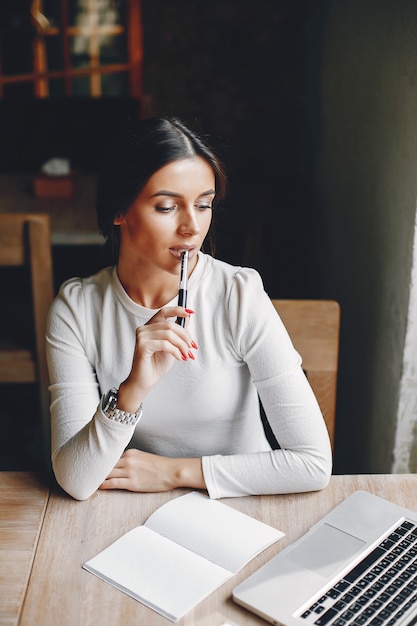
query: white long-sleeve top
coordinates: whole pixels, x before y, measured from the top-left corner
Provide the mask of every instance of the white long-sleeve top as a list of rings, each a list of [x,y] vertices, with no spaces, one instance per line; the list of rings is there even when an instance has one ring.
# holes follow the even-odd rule
[[[331,472],[331,449],[328,434],[318,404],[302,369],[301,361],[255,270],[232,266],[199,252],[198,262],[188,282],[188,306],[194,310],[187,330],[198,345],[195,361],[175,361],[172,368],[147,395],[143,404],[143,415],[135,427],[110,421],[101,409],[101,398],[111,387],[117,387],[130,373],[135,342],[135,329],[149,320],[156,312],[132,301],[122,287],[115,268],[106,268],[86,279],[74,278],[63,284],[50,310],[47,337],[47,349],[51,397],[52,463],[57,482],[76,499],[87,499],[106,478],[126,448],[131,447],[169,457],[200,457],[208,493],[211,498],[318,490],[327,485]],[[260,417],[258,393],[280,449],[272,450],[265,436]],[[176,306],[176,298],[166,305]]]

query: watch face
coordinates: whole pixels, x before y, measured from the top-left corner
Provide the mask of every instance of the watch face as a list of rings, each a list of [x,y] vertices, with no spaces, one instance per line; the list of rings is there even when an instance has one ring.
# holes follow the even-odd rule
[[[116,408],[118,395],[117,394],[117,390],[111,389],[108,393],[106,397],[105,397],[103,409],[105,411],[110,410],[114,410],[112,409]]]

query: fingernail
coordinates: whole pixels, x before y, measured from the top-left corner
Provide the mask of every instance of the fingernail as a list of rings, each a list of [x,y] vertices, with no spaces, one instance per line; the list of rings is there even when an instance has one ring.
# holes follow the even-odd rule
[[[191,344],[194,349],[198,349],[198,347],[196,343],[195,343],[192,339]]]
[[[187,359],[186,354],[185,356],[182,352],[181,357],[183,361],[186,361]]]
[[[195,360],[195,358],[192,352],[190,351],[189,350],[188,355],[192,360]]]
[[[185,311],[190,314],[194,314],[196,312],[190,309],[186,308]]]

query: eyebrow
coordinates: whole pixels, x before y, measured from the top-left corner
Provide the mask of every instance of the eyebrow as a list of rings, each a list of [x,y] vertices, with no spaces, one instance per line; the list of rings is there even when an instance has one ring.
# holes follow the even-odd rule
[[[165,196],[177,198],[181,198],[183,196],[182,195],[171,191],[165,190],[160,190],[150,196],[152,197],[161,196]],[[211,195],[215,195],[215,191],[214,189],[210,189],[206,191],[201,193],[198,197],[208,196]]]

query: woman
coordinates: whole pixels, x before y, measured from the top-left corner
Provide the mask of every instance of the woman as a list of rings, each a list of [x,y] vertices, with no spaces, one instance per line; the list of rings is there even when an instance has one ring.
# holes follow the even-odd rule
[[[47,340],[52,402],[52,464],[58,483],[76,499],[86,499],[97,489],[123,489],[141,492],[161,491],[181,487],[207,490],[210,498],[317,490],[326,487],[331,471],[331,450],[328,435],[318,404],[302,370],[300,359],[255,270],[232,266],[201,252],[209,233],[214,209],[225,193],[225,177],[220,163],[208,147],[180,121],[155,118],[134,123],[120,134],[105,158],[98,185],[97,210],[99,227],[116,254],[116,264],[87,279],[74,278],[63,284],[50,312]],[[182,251],[189,251],[188,307],[183,309],[177,302]],[[260,417],[259,396],[280,449],[272,450],[265,436]],[[186,319],[185,326],[175,323],[177,317]]]

